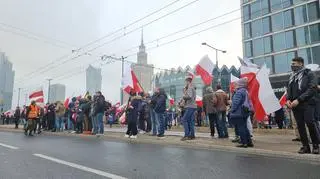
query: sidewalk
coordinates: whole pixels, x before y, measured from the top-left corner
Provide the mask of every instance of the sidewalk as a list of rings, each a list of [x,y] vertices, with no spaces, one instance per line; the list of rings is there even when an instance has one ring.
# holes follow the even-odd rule
[[[197,139],[190,141],[180,141],[181,137],[184,133],[177,131],[166,131],[165,136],[166,134],[166,139],[159,139],[156,137],[145,134],[139,134],[138,139],[134,140],[130,139],[124,137],[124,133],[127,128],[110,128],[108,127],[104,129],[106,131],[104,136],[99,138],[109,140],[122,141],[132,143],[148,143],[160,145],[168,145],[178,147],[184,147],[196,149],[206,149],[240,153],[260,155],[264,156],[273,157],[287,157],[285,158],[304,160],[316,162],[320,162],[320,155],[313,155],[309,154],[305,155],[301,155],[297,154],[298,148],[299,150],[301,144],[298,142],[294,142],[290,141],[295,137],[290,135],[268,134],[264,135],[260,134],[254,136],[254,143],[255,147],[253,148],[240,149],[235,147],[235,144],[231,143],[231,139],[211,139],[208,133],[196,133]],[[43,132],[42,136],[43,135],[68,136],[86,138],[96,138],[96,136],[87,135],[79,134],[71,134],[67,132],[58,133],[48,132]],[[0,131],[23,132],[21,128],[17,130],[13,125],[0,125]],[[0,138],[1,141],[1,135]]]

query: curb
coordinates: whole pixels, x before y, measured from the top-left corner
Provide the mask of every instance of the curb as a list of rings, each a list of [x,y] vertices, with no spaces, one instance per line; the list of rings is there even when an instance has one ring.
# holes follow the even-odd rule
[[[216,145],[200,143],[197,143],[193,141],[178,142],[176,141],[169,141],[163,142],[163,139],[157,139],[153,138],[152,140],[147,138],[143,138],[139,137],[140,138],[134,140],[125,138],[122,136],[115,136],[111,134],[119,134],[119,132],[109,132],[103,136],[99,137],[94,136],[85,134],[58,133],[48,132],[42,132],[41,135],[50,136],[59,136],[85,138],[97,139],[102,139],[112,141],[118,141],[125,142],[133,144],[153,144],[165,146],[177,147],[182,148],[197,149],[217,151],[228,152],[239,153],[249,155],[254,155],[275,158],[283,158],[295,160],[311,162],[314,164],[320,165],[320,155],[304,154],[304,155],[291,152],[277,151],[261,149],[253,148],[248,148],[244,149],[231,146]],[[0,127],[0,131],[23,133],[22,129],[16,129],[4,128]],[[178,137],[176,136],[169,136],[172,137]]]

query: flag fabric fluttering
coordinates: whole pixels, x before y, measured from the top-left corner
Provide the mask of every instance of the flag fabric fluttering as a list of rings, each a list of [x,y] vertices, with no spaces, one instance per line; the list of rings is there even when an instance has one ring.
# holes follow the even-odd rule
[[[124,72],[124,76],[122,78],[122,89],[129,94],[131,90],[133,90],[137,93],[143,92],[144,91],[139,82],[135,74],[132,69],[130,64],[125,64]]]
[[[280,99],[279,102],[281,107],[285,106],[287,99],[286,97],[287,95],[286,91]]]
[[[69,108],[70,98],[69,96],[67,99],[66,97],[66,100],[64,102],[64,106],[67,110]]]
[[[210,85],[212,83],[213,77],[212,72],[214,68],[214,64],[206,54],[204,57],[202,57],[198,65],[196,65],[195,72],[196,70],[196,75],[200,75],[202,80],[205,85]]]
[[[171,106],[174,105],[175,101],[170,95],[168,96],[169,102],[169,103]]]
[[[29,98],[30,101],[34,101],[38,104],[36,105],[43,105],[44,103],[44,94],[42,88],[39,89],[34,91],[30,93]]]
[[[246,77],[248,78],[248,90],[250,99],[252,102],[255,112],[255,118],[259,121],[263,120],[265,116],[276,111],[281,108],[279,101],[275,95],[270,83],[269,76],[269,70],[266,66],[266,65],[263,66],[259,69],[253,65],[247,64],[246,62],[247,66],[243,65],[241,67],[241,78]]]
[[[239,80],[239,78],[234,76],[232,73],[230,76],[231,77],[230,82],[230,87],[229,85],[230,90],[229,88],[231,94],[232,93],[235,91],[235,82]]]

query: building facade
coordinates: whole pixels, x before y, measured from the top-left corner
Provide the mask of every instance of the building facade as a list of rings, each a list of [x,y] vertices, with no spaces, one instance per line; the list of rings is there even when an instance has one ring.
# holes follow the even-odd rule
[[[2,52],[0,52],[0,112],[6,111],[10,109],[11,109],[12,105],[13,89],[15,72],[13,70],[13,64],[9,61],[7,56]]]
[[[146,50],[143,39],[143,33],[142,35],[141,44],[139,47],[139,51],[137,55],[137,63],[132,66],[132,68],[138,79],[144,91],[148,92],[152,90],[152,77],[154,72],[154,68],[153,65],[149,64],[148,65],[148,60]]]
[[[194,69],[193,69],[188,66],[184,69],[183,70],[180,66],[178,69],[171,69],[171,71],[162,72],[155,75],[154,78],[155,82],[155,86],[159,88],[164,88],[164,89],[168,95],[176,101],[178,101],[182,98],[183,94],[183,89],[185,86],[185,78],[189,71],[190,72],[194,72]],[[212,85],[213,89],[216,89],[216,87],[218,83],[218,78],[220,78],[222,89],[228,93],[229,93],[229,87],[230,83],[231,75],[232,74],[237,77],[240,75],[239,70],[232,66],[230,69],[225,66],[219,69],[216,66],[213,70],[212,74],[214,75],[214,79]],[[196,89],[197,96],[201,97],[204,95],[206,87],[203,83],[201,78],[199,77],[201,76],[195,76],[193,83],[195,85]]]
[[[93,66],[89,65],[89,66],[86,70],[86,90],[90,93],[88,94],[92,95],[96,93],[94,92],[101,91],[102,81],[101,69],[99,68],[94,68]]]
[[[66,90],[66,86],[62,84],[52,84],[54,85],[50,85],[49,101],[52,102],[60,101],[64,101],[65,99]]]
[[[319,0],[241,0],[242,19],[243,41],[243,56],[249,59],[253,62],[259,65],[266,64],[272,74],[283,74],[290,71],[290,64],[293,57],[300,56],[304,58],[306,64],[314,63],[315,64],[320,64],[320,19]]]

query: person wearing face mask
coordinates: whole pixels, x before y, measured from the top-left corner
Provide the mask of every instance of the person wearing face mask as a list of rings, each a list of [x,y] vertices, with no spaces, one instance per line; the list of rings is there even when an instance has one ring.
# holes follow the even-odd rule
[[[311,153],[309,142],[305,125],[308,127],[313,146],[312,154],[319,154],[319,137],[317,133],[316,123],[315,116],[314,117],[316,103],[317,89],[317,80],[314,74],[311,70],[304,67],[304,59],[300,57],[295,57],[297,58],[292,59],[291,67],[292,71],[289,81],[287,93],[287,104],[288,108],[292,109],[297,125],[298,129],[301,139],[302,146],[298,153],[303,154],[307,153]]]

